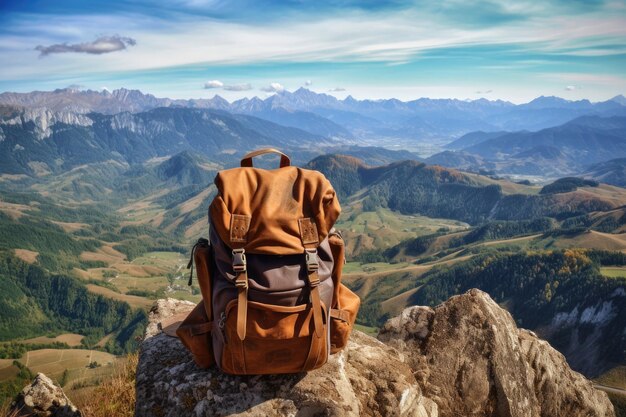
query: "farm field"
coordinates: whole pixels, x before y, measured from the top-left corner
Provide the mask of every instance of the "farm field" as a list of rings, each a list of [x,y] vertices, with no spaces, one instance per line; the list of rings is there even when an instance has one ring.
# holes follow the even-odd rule
[[[57,382],[65,382],[64,386],[72,386],[78,383],[87,384],[105,376],[110,375],[114,368],[114,364],[120,360],[114,355],[104,352],[92,350],[76,349],[42,349],[27,352],[19,361],[30,369],[35,373],[40,372],[44,373],[51,378],[55,379]],[[88,365],[96,361],[99,366],[92,368]],[[62,381],[63,374],[67,369],[67,377]]]
[[[602,275],[609,277],[615,277],[626,278],[626,268],[624,267],[602,267],[601,270]],[[626,385],[626,381],[625,379],[625,383]]]
[[[105,352],[81,349],[42,349],[26,352],[18,361],[29,368],[34,373],[42,372],[57,382],[67,388],[87,386],[94,384],[113,373],[117,364],[124,359]],[[0,359],[0,382],[9,380],[17,375],[19,369],[13,365],[14,359]],[[88,366],[94,362],[98,364],[92,367]]]
[[[128,302],[131,306],[147,309],[152,305],[154,299],[153,295],[158,294],[165,296],[195,300],[199,300],[199,297],[193,297],[187,286],[188,272],[186,268],[187,259],[181,253],[160,251],[149,252],[129,262],[123,256],[116,256],[113,248],[106,250],[101,248],[100,256],[94,256],[98,253],[83,254],[91,259],[107,262],[107,267],[91,268],[84,270],[76,270],[76,275],[85,280],[103,281],[107,283],[107,287],[91,284],[87,284],[88,289],[92,292],[114,299]],[[111,284],[117,292],[110,288]]]
[[[89,291],[93,293],[102,295],[106,297],[126,302],[133,307],[138,308],[148,308],[152,305],[152,301],[144,297],[137,296],[124,294],[116,292],[108,288],[93,284],[87,284],[86,286]]]
[[[41,336],[21,341],[21,343],[32,344],[47,344],[57,342],[64,343],[71,347],[80,346],[82,340],[84,336],[79,334],[69,333],[65,333],[67,334],[62,334],[55,337]]]
[[[386,208],[380,208],[373,212],[363,212],[357,205],[353,204],[345,207],[335,227],[341,231],[346,243],[346,251],[348,256],[361,253],[366,251],[384,249],[395,245],[406,239],[434,233],[441,230],[451,231],[449,232],[464,230],[470,226],[465,223],[454,220],[430,218],[418,215],[406,215],[394,212]]]
[[[17,375],[19,371],[17,367],[13,365],[14,359],[0,359],[0,382],[5,381],[11,379]]]

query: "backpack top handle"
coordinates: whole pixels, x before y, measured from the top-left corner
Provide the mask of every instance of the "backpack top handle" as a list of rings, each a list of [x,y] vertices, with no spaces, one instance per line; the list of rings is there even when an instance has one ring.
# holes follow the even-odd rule
[[[272,148],[262,148],[264,149],[259,149],[251,152],[247,154],[242,158],[241,163],[241,167],[253,167],[252,158],[263,154],[272,153],[280,155],[280,168],[286,167],[290,166],[290,158],[285,154],[276,149]]]

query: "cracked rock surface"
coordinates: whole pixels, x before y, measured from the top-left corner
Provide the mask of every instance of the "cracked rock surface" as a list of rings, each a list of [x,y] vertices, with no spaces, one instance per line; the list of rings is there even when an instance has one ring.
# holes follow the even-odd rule
[[[390,319],[380,331],[378,338],[406,355],[425,396],[437,403],[441,416],[484,416],[517,417],[547,416],[554,417],[615,417],[613,407],[605,393],[595,389],[590,381],[570,368],[564,356],[532,332],[518,328],[510,314],[491,299],[488,294],[477,289],[473,289],[462,295],[455,296],[435,308],[417,306],[405,309],[400,316]]]
[[[172,299],[159,300],[150,314],[150,323],[141,347],[137,378],[136,417],[193,416],[355,416],[476,417],[480,416],[517,417],[615,417],[615,412],[605,393],[595,389],[590,381],[570,369],[564,357],[532,332],[518,328],[510,315],[482,291],[474,289],[455,297],[436,307],[410,307],[383,325],[378,340],[354,330],[347,348],[330,358],[326,365],[315,371],[294,375],[236,377],[223,374],[215,368],[205,370],[198,368],[180,341],[161,332],[159,323],[172,315],[193,309],[192,303]]]
[[[379,341],[356,330],[344,351],[332,356],[326,365],[314,371],[292,375],[260,376],[231,376],[223,374],[215,368],[205,370],[198,368],[180,341],[161,332],[159,323],[172,315],[193,308],[193,304],[178,300],[158,300],[150,315],[150,323],[141,347],[137,378],[137,402],[135,415],[139,417],[158,416],[304,416],[397,416],[438,417],[436,404],[423,396],[420,388],[403,354]]]

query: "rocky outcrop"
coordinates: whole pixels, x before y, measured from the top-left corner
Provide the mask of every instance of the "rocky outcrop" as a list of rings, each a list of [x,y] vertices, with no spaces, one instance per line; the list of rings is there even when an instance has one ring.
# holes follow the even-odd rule
[[[490,416],[513,417],[544,416],[558,417],[589,416],[615,416],[613,408],[605,393],[594,389],[590,381],[570,369],[563,355],[530,331],[518,329],[510,314],[499,306],[484,292],[474,289],[465,294],[453,297],[434,309],[427,307],[413,307],[405,309],[401,315],[388,321],[380,331],[379,339],[405,354],[425,395],[437,403],[441,416]]]
[[[54,384],[46,375],[39,373],[30,385],[24,388],[12,405],[9,415],[17,417],[27,416],[46,417],[81,417],[81,413],[77,409],[66,396],[62,389]]]
[[[163,334],[159,323],[176,314],[193,308],[193,304],[172,299],[160,300],[150,314],[150,322],[141,349],[137,377],[137,396],[136,417],[185,415],[204,416],[248,415],[279,416],[289,415],[374,416],[404,415],[431,417],[461,416],[536,417],[616,416],[605,393],[594,389],[591,382],[569,368],[563,356],[531,332],[517,328],[511,316],[482,291],[472,290],[465,294],[454,297],[436,308],[412,307],[387,322],[381,330],[378,340],[355,330],[345,351],[331,357],[328,364],[316,371],[295,375],[238,377],[224,375],[216,369],[204,370],[198,368],[178,339]]]
[[[325,366],[312,372],[292,375],[238,377],[225,375],[216,369],[204,370],[196,367],[190,355],[178,340],[161,332],[159,323],[177,313],[191,309],[193,305],[187,302],[168,299],[159,301],[150,314],[150,322],[141,348],[139,365],[137,371],[137,396],[136,417],[167,416],[177,417],[182,415],[205,416],[296,416],[330,415],[337,416],[391,416],[437,417],[437,406],[423,395],[403,355],[377,340],[356,331],[346,349],[339,354],[333,356]]]
[[[482,291],[472,290],[465,294],[453,297],[435,308],[413,307],[405,309],[401,315],[388,321],[380,331],[378,340],[355,330],[345,350],[333,356],[325,366],[312,372],[290,375],[236,377],[223,374],[215,368],[207,370],[198,368],[179,340],[166,334],[171,317],[183,315],[195,306],[190,302],[171,299],[159,300],[150,313],[150,319],[141,348],[136,377],[136,417],[221,416],[402,416],[425,417],[488,416],[505,417],[615,417],[615,412],[605,393],[594,389],[590,381],[570,369],[562,355],[531,332],[517,328],[511,316]],[[19,395],[14,406],[25,415],[67,417],[80,417],[79,413],[62,391],[43,374],[39,374],[33,383]]]

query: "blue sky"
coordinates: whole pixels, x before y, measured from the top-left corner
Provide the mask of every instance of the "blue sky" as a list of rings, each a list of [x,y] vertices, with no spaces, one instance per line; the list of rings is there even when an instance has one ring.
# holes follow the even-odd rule
[[[49,90],[73,85],[93,89],[126,87],[175,98],[206,98],[218,94],[230,100],[258,95],[262,97],[282,89],[294,90],[302,86],[341,97],[414,99],[421,97],[487,98],[524,102],[541,95],[555,95],[571,99],[587,98],[597,102],[626,92],[626,1],[575,0],[517,1],[442,0],[438,1],[252,1],[188,0],[160,1],[139,0],[79,1],[5,1],[0,2],[0,91]]]

